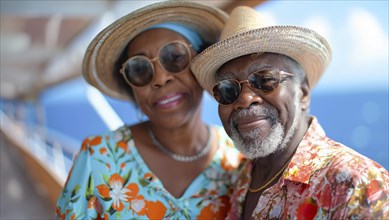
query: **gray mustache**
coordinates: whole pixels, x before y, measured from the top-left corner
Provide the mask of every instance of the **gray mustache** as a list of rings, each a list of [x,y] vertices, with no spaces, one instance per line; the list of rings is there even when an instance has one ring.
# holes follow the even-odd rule
[[[233,112],[230,118],[230,124],[231,126],[235,126],[236,125],[236,121],[240,119],[241,118],[251,117],[260,116],[266,116],[270,118],[274,123],[280,120],[279,119],[279,118],[277,110],[274,108],[268,109],[270,108],[266,108],[261,105],[251,105],[249,108],[237,110]]]

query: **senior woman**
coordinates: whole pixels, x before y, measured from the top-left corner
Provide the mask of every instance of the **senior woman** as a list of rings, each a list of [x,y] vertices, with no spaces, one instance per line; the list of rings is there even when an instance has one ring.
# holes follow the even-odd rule
[[[227,17],[225,13],[215,8],[196,3],[168,1],[144,7],[117,20],[97,35],[88,48],[83,61],[83,75],[86,81],[107,95],[116,98],[135,102],[149,120],[133,125],[126,125],[114,131],[86,138],[74,163],[65,186],[59,197],[56,212],[58,218],[127,219],[160,219],[164,218],[183,219],[223,219],[229,208],[228,192],[233,178],[233,171],[238,165],[241,157],[226,135],[222,127],[206,124],[201,118],[201,105],[203,90],[195,79],[189,67],[191,59],[209,45],[216,42]]]

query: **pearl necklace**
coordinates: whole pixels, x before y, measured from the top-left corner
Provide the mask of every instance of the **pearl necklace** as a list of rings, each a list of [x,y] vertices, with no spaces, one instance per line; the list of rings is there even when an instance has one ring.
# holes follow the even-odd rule
[[[188,156],[176,154],[161,144],[156,138],[153,132],[152,131],[151,126],[148,126],[148,131],[151,139],[154,145],[160,150],[177,161],[184,162],[191,162],[197,160],[203,156],[210,151],[211,147],[212,137],[212,132],[210,126],[208,126],[208,130],[209,136],[207,143],[199,152],[194,155]]]

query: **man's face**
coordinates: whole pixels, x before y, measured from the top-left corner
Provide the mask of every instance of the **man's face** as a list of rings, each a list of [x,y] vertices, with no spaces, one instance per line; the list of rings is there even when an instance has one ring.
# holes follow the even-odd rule
[[[293,138],[300,121],[302,112],[301,105],[302,93],[299,86],[294,83],[292,79],[295,76],[281,75],[281,80],[279,85],[273,92],[267,93],[250,89],[247,82],[241,83],[242,89],[238,99],[235,103],[228,105],[219,105],[219,115],[224,127],[226,131],[233,140],[237,148],[250,159],[266,157],[275,152],[286,147],[289,142]],[[247,80],[247,77],[254,72],[266,69],[276,69],[293,74],[294,67],[292,61],[281,55],[268,53],[258,55],[248,55],[234,59],[226,63],[217,71],[217,81],[228,79],[235,79],[239,81]]]

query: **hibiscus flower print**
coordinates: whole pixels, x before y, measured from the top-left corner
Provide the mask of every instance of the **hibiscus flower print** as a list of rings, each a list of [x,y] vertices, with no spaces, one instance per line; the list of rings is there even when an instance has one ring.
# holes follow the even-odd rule
[[[82,151],[90,150],[89,151],[91,155],[94,153],[94,149],[91,147],[94,147],[102,143],[102,137],[100,136],[95,136],[97,137],[88,138],[83,141],[82,146]]]
[[[125,201],[126,202],[128,202],[136,196],[139,190],[139,187],[134,183],[130,183],[126,186],[124,188],[124,180],[119,174],[115,173],[109,179],[108,184],[109,186],[103,184],[96,186],[101,197],[106,201],[112,201],[112,208],[117,211],[119,211],[123,210]]]
[[[226,214],[230,207],[229,199],[227,196],[223,196],[215,199],[202,209],[199,216],[198,215],[197,219],[222,219]]]

